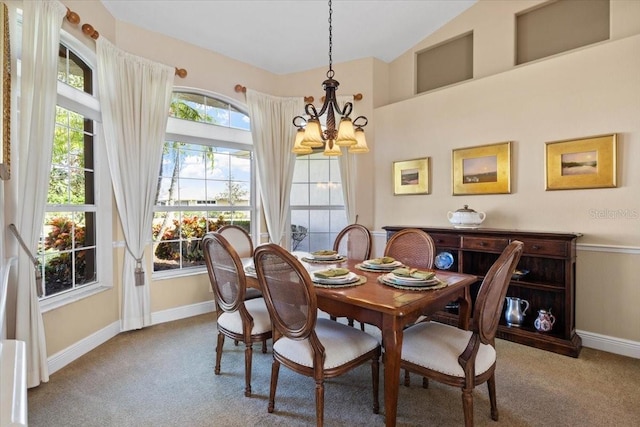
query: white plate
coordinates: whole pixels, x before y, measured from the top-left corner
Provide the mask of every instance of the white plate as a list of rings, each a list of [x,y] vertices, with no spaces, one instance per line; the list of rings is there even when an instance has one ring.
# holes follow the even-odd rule
[[[380,270],[394,269],[402,265],[402,263],[396,260],[390,263],[384,264],[378,264],[370,263],[370,260],[366,260],[362,262],[364,266],[371,269],[382,269]]]
[[[383,279],[389,283],[397,284],[398,285],[413,286],[417,287],[424,286],[424,287],[433,286],[439,283],[439,280],[435,277],[431,279],[424,281],[425,280],[419,281],[414,280],[416,279],[410,280],[404,280],[407,278],[402,278],[395,275],[391,273],[389,273],[385,275],[384,274]]]
[[[312,259],[321,260],[332,260],[341,258],[341,255],[337,253],[336,254],[324,255],[319,255],[311,253],[311,255],[310,253]]]
[[[337,278],[321,278],[314,275],[313,276],[312,280],[317,283],[324,284],[343,284],[350,283],[354,282],[358,280],[358,276],[353,272],[349,272],[347,275],[341,276]]]
[[[408,282],[427,282],[433,280],[431,279],[426,279],[428,280],[412,277],[406,277],[394,274],[395,273],[389,273],[390,277],[396,280],[398,280]]]

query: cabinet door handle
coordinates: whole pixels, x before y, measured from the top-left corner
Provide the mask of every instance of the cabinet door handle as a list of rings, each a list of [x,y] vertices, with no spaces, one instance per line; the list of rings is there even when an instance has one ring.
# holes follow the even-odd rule
[[[540,246],[536,245],[532,245],[532,249],[536,250],[540,249]]]
[[[484,246],[482,247],[486,246],[486,242],[480,242],[480,246]]]

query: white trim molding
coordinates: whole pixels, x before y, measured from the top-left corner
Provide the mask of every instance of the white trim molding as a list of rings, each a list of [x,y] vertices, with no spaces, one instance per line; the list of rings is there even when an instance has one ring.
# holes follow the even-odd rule
[[[579,330],[575,331],[582,339],[583,346],[590,348],[633,358],[640,359],[640,342],[607,336],[591,332]]]

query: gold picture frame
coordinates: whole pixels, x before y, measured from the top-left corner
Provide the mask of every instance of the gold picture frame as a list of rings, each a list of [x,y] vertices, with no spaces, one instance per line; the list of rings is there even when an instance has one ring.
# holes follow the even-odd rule
[[[11,102],[11,65],[9,35],[8,9],[5,3],[0,3],[0,24],[3,28],[0,28],[0,52],[2,64],[2,80],[0,97],[2,100],[2,124],[0,127],[2,148],[0,151],[0,179],[6,180],[10,179],[11,172],[10,165],[11,161],[10,132]]]
[[[555,141],[545,143],[545,167],[546,173],[545,190],[588,189],[617,187],[617,134],[607,134],[571,140]]]
[[[452,190],[454,195],[499,194],[507,194],[511,192],[511,141],[499,143],[458,149],[454,149],[452,153]]]
[[[394,190],[394,195],[408,195],[429,194],[430,190],[430,157],[393,162]]]

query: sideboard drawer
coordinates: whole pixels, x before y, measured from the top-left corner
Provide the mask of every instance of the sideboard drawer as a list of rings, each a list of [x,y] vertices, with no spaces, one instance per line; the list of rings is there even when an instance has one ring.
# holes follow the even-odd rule
[[[436,247],[459,248],[460,244],[460,237],[457,235],[442,234],[430,233],[430,235],[434,241]]]
[[[462,236],[462,248],[465,249],[475,250],[490,251],[496,251],[501,252],[509,243],[509,239],[503,238],[475,237],[466,236]]]
[[[523,240],[524,245],[523,254],[528,255],[537,256],[557,256],[564,257],[568,255],[568,245],[566,242],[545,240],[528,240]]]

